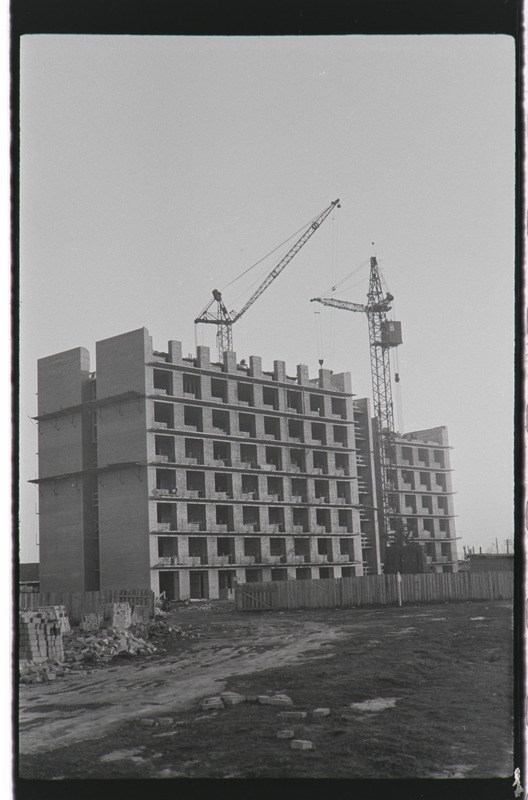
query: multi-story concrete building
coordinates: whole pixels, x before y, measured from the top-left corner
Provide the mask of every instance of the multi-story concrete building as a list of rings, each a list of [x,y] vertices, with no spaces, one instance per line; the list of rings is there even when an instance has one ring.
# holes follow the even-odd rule
[[[143,328],[96,343],[96,372],[90,372],[89,352],[81,347],[40,360],[38,397],[41,590],[83,591],[125,587],[148,587],[171,598],[226,597],[235,582],[352,576],[380,570],[375,528],[360,518],[353,401],[349,374],[320,369],[317,379],[310,379],[306,365],[298,365],[295,377],[287,376],[284,362],[275,360],[272,373],[263,371],[260,357],[238,362],[235,352],[226,352],[222,363],[210,362],[209,348],[199,346],[196,356],[183,357],[180,342],[170,341],[166,352],[153,352],[150,334]],[[362,556],[362,544],[375,555]]]
[[[263,371],[260,357],[238,362],[234,352],[226,352],[222,363],[210,361],[209,347],[198,347],[196,356],[183,357],[180,342],[170,341],[166,352],[153,352],[151,337],[144,328],[96,343],[96,372],[91,371],[88,351],[80,347],[39,360],[38,371],[40,579],[42,590],[86,591],[111,588],[148,587],[171,598],[226,597],[237,582],[356,576],[381,572],[383,555],[379,533],[379,467],[369,400],[352,398],[350,373],[335,374],[322,368],[312,380],[305,365],[298,365],[295,376],[287,376],[284,362],[275,360],[272,372]],[[458,569],[448,443],[445,426],[396,436],[395,449],[399,510],[415,540],[425,547],[428,562],[434,572]]]
[[[449,572],[458,571],[458,566],[450,459],[450,449],[446,426],[396,435],[394,440],[393,465],[396,474],[393,482],[397,489],[395,501],[396,508],[413,540],[424,546],[427,562],[433,572]],[[380,470],[373,422],[371,417],[369,400],[364,399],[354,399],[354,416],[356,428],[356,454],[364,573],[379,573],[383,558],[383,545],[379,537],[381,506],[379,501],[380,489]]]
[[[450,459],[450,450],[446,426],[440,427],[395,436],[396,466],[399,509],[413,538],[424,546],[428,563],[435,572],[458,572],[458,566]]]

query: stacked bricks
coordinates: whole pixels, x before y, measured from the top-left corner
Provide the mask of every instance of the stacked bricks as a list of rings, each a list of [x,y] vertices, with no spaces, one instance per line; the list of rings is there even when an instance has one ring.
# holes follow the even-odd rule
[[[116,630],[125,630],[131,627],[131,609],[128,602],[124,602],[122,603],[111,603],[106,605],[104,611],[104,618],[108,626]]]
[[[70,622],[67,613],[66,606],[40,606],[35,610],[40,614],[41,614],[47,619],[53,620],[57,622],[61,633],[66,634],[71,632]]]
[[[103,614],[97,613],[90,613],[82,615],[79,625],[79,630],[86,632],[92,632],[97,630],[102,627],[103,623]]]
[[[19,659],[31,661],[38,663],[42,662],[49,658],[60,662],[64,661],[64,655],[62,633],[60,629],[60,624],[57,620],[49,619],[46,614],[33,611],[25,611],[20,613],[19,620]]]

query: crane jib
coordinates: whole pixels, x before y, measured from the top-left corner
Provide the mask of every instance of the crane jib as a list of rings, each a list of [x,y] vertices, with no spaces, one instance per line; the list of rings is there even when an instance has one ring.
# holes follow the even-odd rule
[[[281,260],[267,276],[239,312],[228,312],[222,300],[221,293],[217,290],[213,290],[213,297],[217,304],[216,317],[212,318],[212,314],[207,314],[209,306],[203,311],[201,316],[195,319],[195,323],[208,322],[217,325],[217,334],[218,354],[220,360],[225,349],[232,349],[231,327],[252,305],[299,251],[336,206],[340,208],[339,198],[334,201],[314,220]]]

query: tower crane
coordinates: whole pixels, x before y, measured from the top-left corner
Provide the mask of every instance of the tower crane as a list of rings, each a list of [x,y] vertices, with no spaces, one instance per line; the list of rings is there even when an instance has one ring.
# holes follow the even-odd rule
[[[399,508],[395,462],[395,437],[389,349],[401,344],[401,324],[387,319],[387,312],[391,310],[391,302],[395,299],[391,293],[383,293],[377,260],[371,256],[369,286],[366,305],[325,297],[312,298],[312,302],[318,302],[324,305],[349,311],[366,313],[369,326],[370,358],[377,448],[380,466],[381,486],[381,535],[383,551],[390,544],[404,543],[406,538],[406,530]]]
[[[239,312],[229,311],[224,304],[221,292],[216,289],[212,290],[213,299],[199,316],[194,320],[195,324],[202,323],[216,324],[217,328],[217,340],[218,356],[221,361],[224,350],[233,350],[232,325],[240,319],[266,289],[284,269],[292,259],[312,236],[336,206],[340,207],[340,202],[337,198],[311,222],[309,226],[274,268],[261,283]],[[216,302],[216,311],[209,311],[210,307]]]

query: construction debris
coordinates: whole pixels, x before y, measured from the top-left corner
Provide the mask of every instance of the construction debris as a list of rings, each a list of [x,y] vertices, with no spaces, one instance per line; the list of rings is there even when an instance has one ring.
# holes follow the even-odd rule
[[[25,684],[36,684],[47,683],[57,679],[63,677],[69,668],[56,661],[49,660],[42,663],[37,663],[25,660],[19,663],[19,682]]]
[[[64,643],[64,659],[66,663],[80,662],[97,663],[107,663],[117,656],[125,656],[141,654],[148,654],[156,652],[158,648],[153,644],[127,630],[117,630],[111,627],[90,634],[82,632],[66,639]]]
[[[180,625],[168,625],[160,619],[155,619],[144,623],[133,625],[132,629],[135,634],[146,638],[155,640],[164,639],[168,637],[172,639],[187,638],[199,638],[199,633],[192,630],[190,624],[187,629]]]

